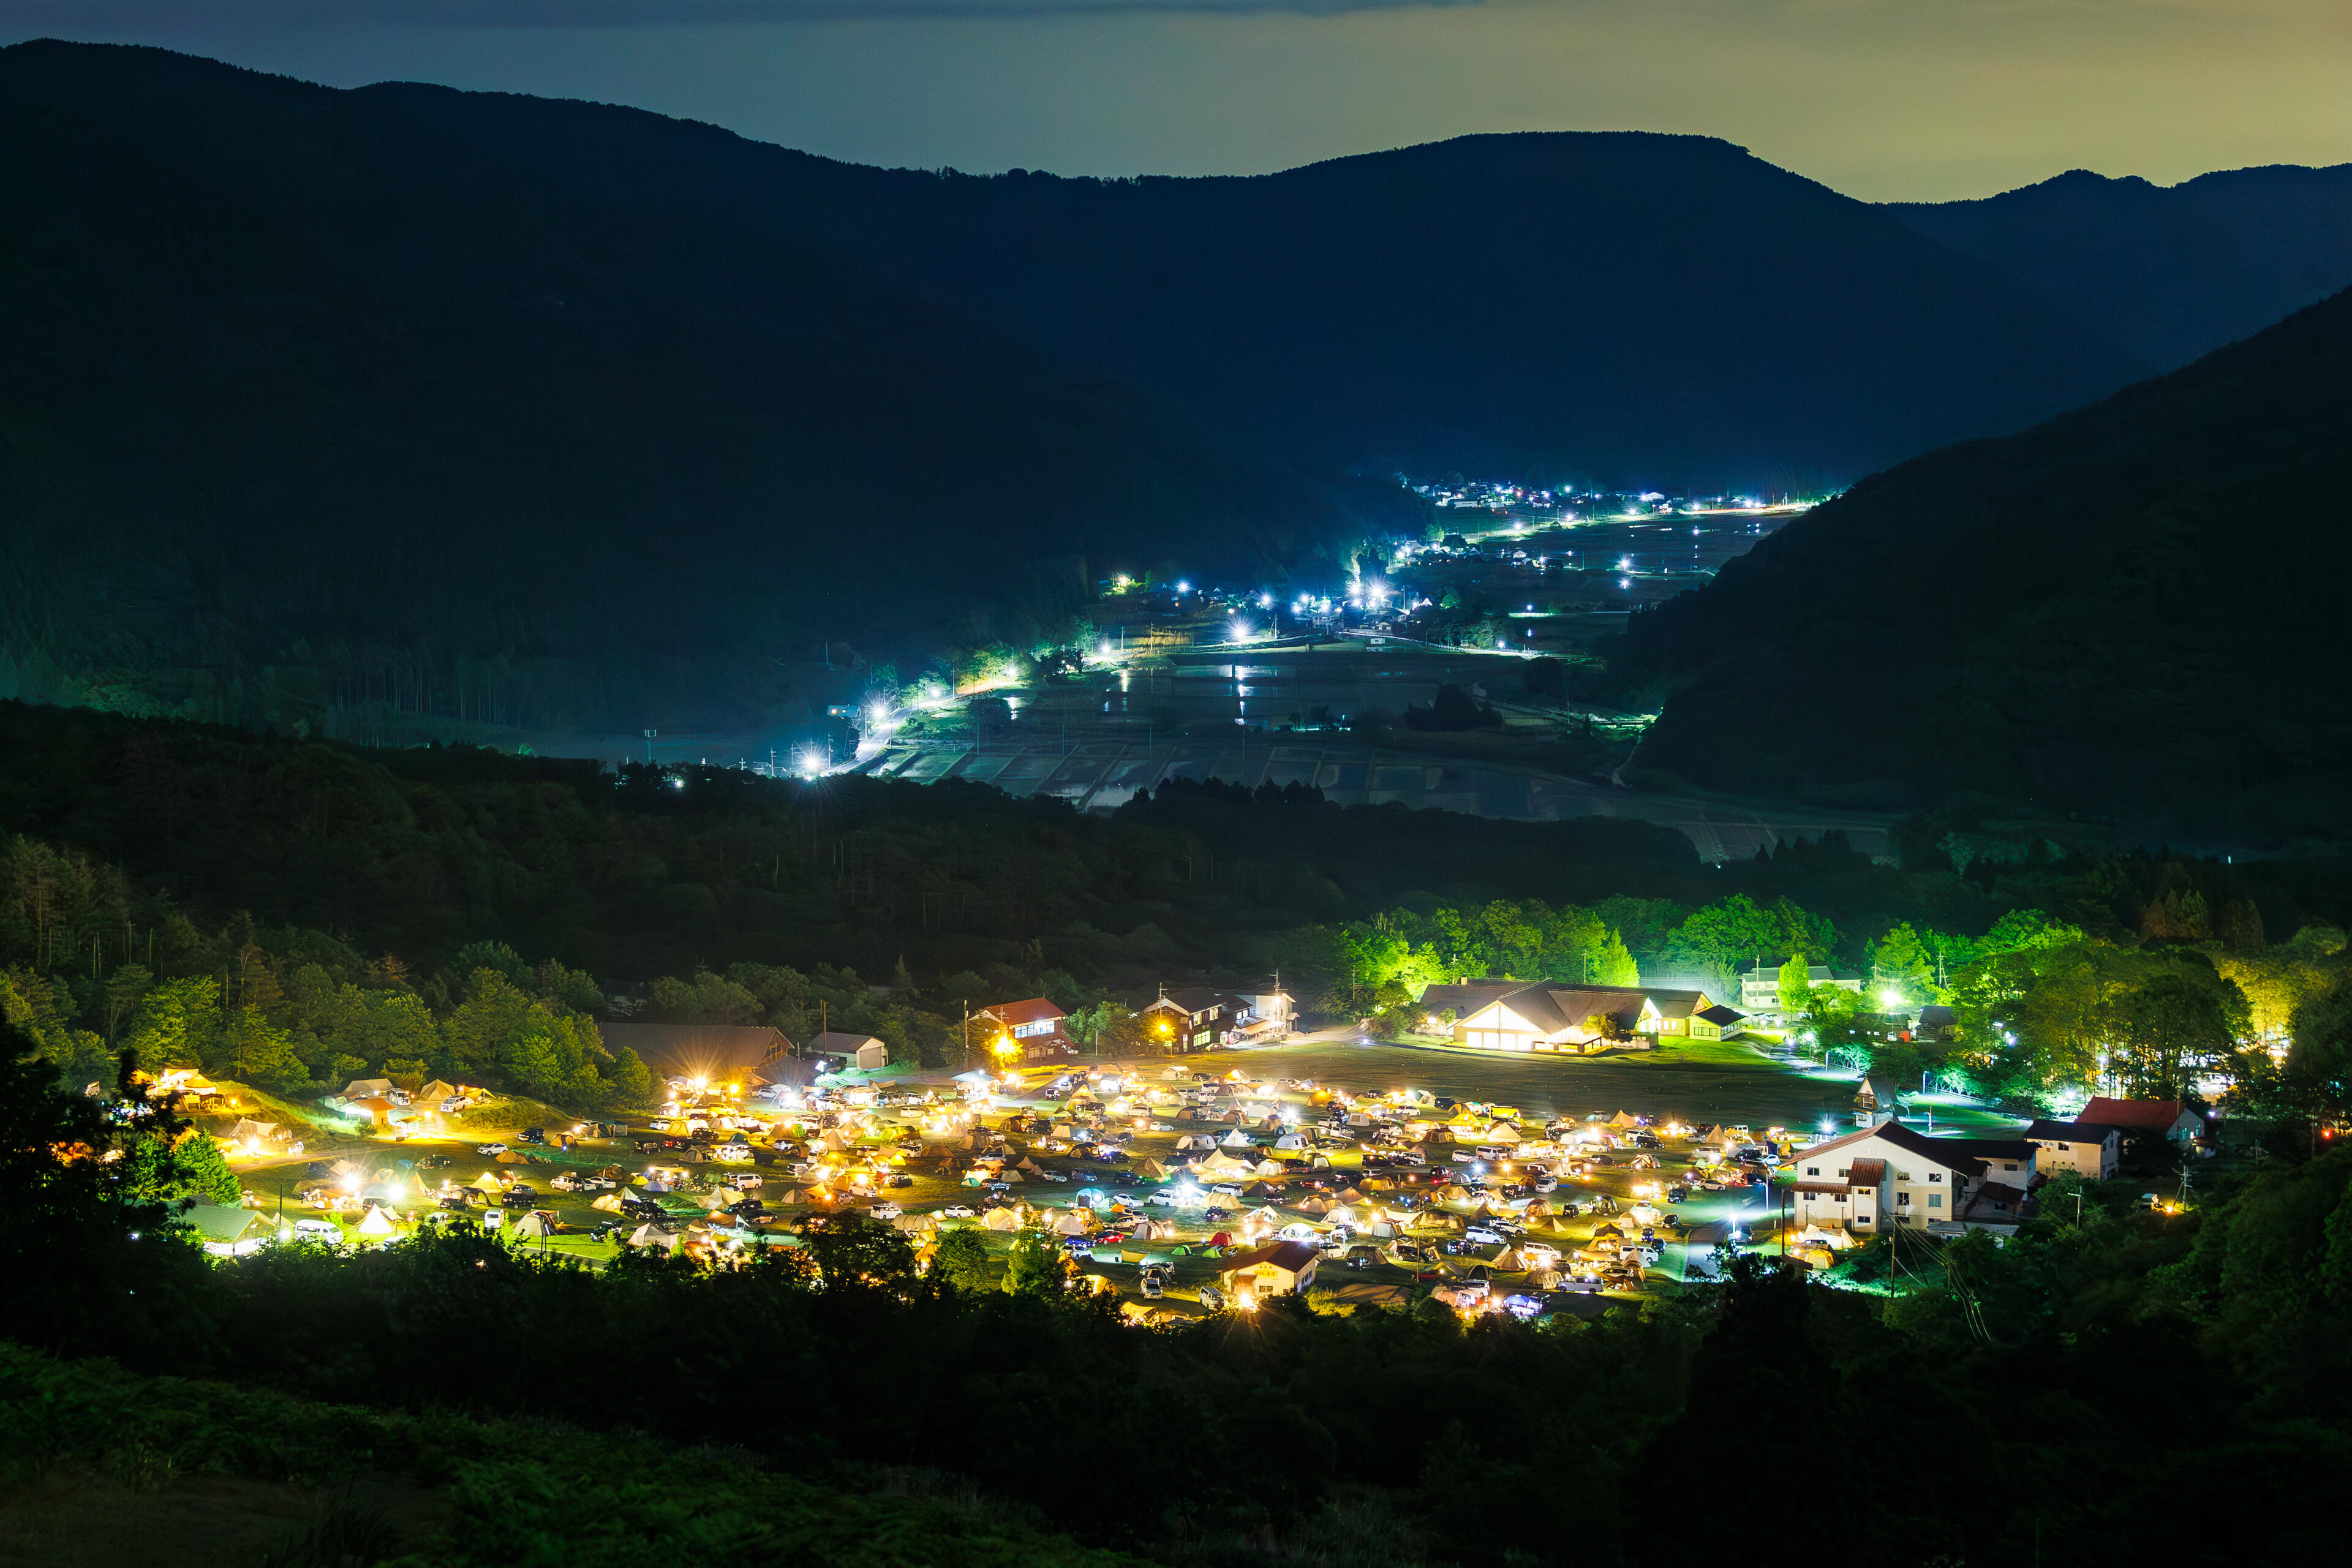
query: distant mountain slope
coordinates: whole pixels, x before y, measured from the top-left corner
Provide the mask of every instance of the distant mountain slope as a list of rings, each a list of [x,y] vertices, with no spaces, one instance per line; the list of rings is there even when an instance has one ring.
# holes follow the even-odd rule
[[[1924,240],[1888,216],[1713,139],[1635,133],[1477,135],[1248,178],[1070,180],[1027,173],[988,178],[877,172],[809,161],[786,168],[805,223],[912,285],[1056,353],[1132,384],[1181,399],[1223,424],[1342,461],[1441,471],[1578,473],[1605,482],[1715,487],[1847,479],[1954,438],[2011,431],[2114,390],[2148,368],[1979,262]]]
[[[2137,177],[2112,179],[2082,170],[1983,200],[1934,204],[1890,204],[1885,210],[1939,244],[1997,264],[2021,282],[2156,367],[2173,369],[2352,284],[2352,163],[2323,168],[2273,166],[2212,173],[2165,188]]]
[[[1016,639],[1092,597],[1092,569],[1179,557],[1199,570],[1298,557],[1352,526],[1339,495],[1245,456],[1141,396],[909,293],[780,221],[772,203],[707,200],[686,170],[750,143],[646,114],[411,87],[340,92],[153,50],[34,43],[0,51],[0,691],[255,723],[330,723],[337,711],[380,709],[520,726],[686,729],[804,715],[777,672],[827,637],[863,646],[917,632],[930,645],[980,617]]]
[[[1897,781],[1928,798],[1974,789],[2221,841],[2343,835],[2352,812],[2352,692],[2340,678],[2345,589],[2352,565],[2352,290],[2184,369],[2013,438],[1965,444],[1897,466],[1790,525],[1700,589],[1637,619],[1631,638],[1638,659],[1677,683],[1638,760],[1722,788],[1828,793],[1871,779]]]

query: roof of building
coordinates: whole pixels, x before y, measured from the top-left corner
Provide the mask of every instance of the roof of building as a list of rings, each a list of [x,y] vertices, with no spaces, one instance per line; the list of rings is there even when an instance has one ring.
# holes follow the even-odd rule
[[[2080,1121],[2066,1122],[2047,1119],[2036,1119],[2024,1130],[2023,1138],[2039,1142],[2103,1142],[2120,1134],[2123,1130],[2109,1124],[2088,1123]]]
[[[1696,1016],[1722,1027],[1727,1027],[1732,1024],[1744,1020],[1746,1015],[1727,1006],[1717,1005],[1701,1010]]]
[[[1863,1159],[1851,1162],[1848,1170],[1848,1187],[1875,1187],[1883,1183],[1885,1173],[1885,1162],[1878,1159]]]
[[[1203,987],[1189,987],[1165,993],[1151,1005],[1156,1006],[1162,1003],[1172,1005],[1188,1015],[1196,1016],[1220,1005],[1239,1009],[1241,1000],[1232,994]]]
[[[1986,1173],[1982,1159],[1965,1150],[1953,1146],[1963,1141],[1932,1139],[1893,1121],[1822,1142],[1797,1152],[1799,1158],[1810,1158],[1875,1138],[1958,1173],[1979,1179]]]
[[[1938,1137],[1932,1140],[1936,1145],[1954,1149],[1979,1159],[1990,1161],[2019,1161],[2031,1159],[2036,1152],[2035,1144],[2024,1139],[1992,1139],[1960,1137]]]
[[[1277,1242],[1246,1252],[1229,1256],[1221,1261],[1220,1273],[1229,1273],[1261,1265],[1268,1265],[1293,1274],[1298,1273],[1320,1258],[1320,1251],[1314,1246],[1305,1242],[1286,1240]]]
[[[979,1016],[990,1017],[1008,1026],[1040,1021],[1057,1021],[1066,1016],[1065,1012],[1045,996],[996,1004],[979,1010]]]
[[[1981,1207],[2015,1214],[2021,1210],[2028,1195],[2024,1190],[2006,1184],[1989,1182],[1979,1184],[1970,1194],[1968,1208],[1970,1213]]]
[[[878,1037],[868,1035],[836,1031],[824,1031],[812,1037],[807,1043],[807,1050],[817,1055],[853,1055],[860,1048],[867,1045],[885,1044]]]
[[[2129,1100],[2094,1098],[2086,1104],[2077,1119],[2082,1121],[2117,1127],[2128,1131],[2154,1131],[2169,1133],[2185,1111],[2184,1103],[2179,1100]]]
[[[1957,1023],[1957,1010],[1949,1005],[1929,1004],[1919,1008],[1918,1021],[1921,1028],[1937,1028],[1954,1026]]]
[[[1524,987],[1525,983],[1510,980],[1474,980],[1428,986],[1420,1002],[1424,1010],[1433,1013],[1451,1008],[1465,1016],[1493,1001]]]
[[[1703,991],[1677,989],[1649,989],[1645,993],[1651,1004],[1662,1018],[1688,1017],[1700,1011],[1703,1005],[1711,1001]]]

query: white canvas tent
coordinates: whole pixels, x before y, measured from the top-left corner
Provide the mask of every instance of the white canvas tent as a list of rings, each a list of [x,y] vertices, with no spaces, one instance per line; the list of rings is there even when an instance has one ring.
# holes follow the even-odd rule
[[[383,1237],[397,1235],[397,1228],[389,1215],[378,1205],[370,1203],[358,1223],[354,1226],[352,1235],[373,1237]]]
[[[520,1239],[544,1239],[552,1233],[552,1217],[548,1211],[533,1210],[523,1215],[509,1230],[509,1235]]]
[[[1064,1236],[1089,1235],[1096,1227],[1091,1212],[1079,1209],[1069,1209],[1058,1215],[1050,1228],[1056,1234]]]
[[[997,1208],[987,1211],[981,1223],[986,1229],[1007,1232],[1015,1231],[1021,1228],[1021,1219],[1014,1208]]]
[[[1223,1139],[1221,1146],[1227,1149],[1250,1149],[1255,1147],[1254,1140],[1236,1127]]]
[[[634,1247],[653,1247],[667,1249],[676,1247],[679,1239],[677,1234],[649,1221],[630,1234],[629,1244]]]

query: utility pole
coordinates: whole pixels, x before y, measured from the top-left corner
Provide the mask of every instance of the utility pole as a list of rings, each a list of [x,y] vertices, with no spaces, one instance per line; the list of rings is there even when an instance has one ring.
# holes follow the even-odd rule
[[[658,732],[656,729],[648,728],[642,731],[646,742],[646,762],[649,766],[653,762],[653,742]]]

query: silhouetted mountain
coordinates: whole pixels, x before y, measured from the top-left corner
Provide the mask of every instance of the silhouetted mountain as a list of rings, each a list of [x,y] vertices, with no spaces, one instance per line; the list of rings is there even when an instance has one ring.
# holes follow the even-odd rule
[[[1716,487],[1842,481],[1954,438],[2007,432],[2114,390],[2149,368],[2026,293],[1994,268],[1924,240],[1887,215],[1713,139],[1635,133],[1478,135],[1247,178],[1076,180],[1024,173],[992,177],[875,171],[809,160],[785,164],[807,223],[907,282],[1052,352],[1129,384],[1183,400],[1229,427],[1338,462],[1432,471],[1574,474],[1601,481]]]
[[[0,51],[0,693],[376,734],[354,713],[667,730],[805,716],[778,660],[815,660],[817,644],[988,632],[1024,641],[1091,600],[1094,571],[1180,558],[1196,571],[1292,559],[1349,536],[1345,498],[1247,458],[1138,395],[924,300],[794,231],[773,203],[706,200],[698,174],[714,146],[779,160],[725,133],[640,113],[406,86],[340,92],[154,50],[35,43]]]
[[[902,634],[1032,640],[1083,605],[1093,575],[1174,559],[1194,572],[1276,570],[1394,525],[1394,489],[1331,477],[1391,465],[1706,485],[1844,478],[1944,440],[2016,427],[2128,380],[2135,362],[1999,275],[1870,208],[1710,140],[1636,135],[1475,137],[1248,179],[1100,181],[859,169],[635,110],[394,84],[341,92],[149,49],[37,43],[0,51],[1,692],[398,739],[394,712],[458,723],[666,730],[791,721],[824,697],[782,668],[829,639],[870,646]]]
[[[1677,683],[1637,760],[1721,788],[1822,792],[1892,780],[1931,800],[1954,790],[1984,791],[2056,811],[2125,816],[2143,829],[2246,840],[2342,833],[2352,799],[2352,699],[2340,677],[2344,584],[2352,579],[2352,535],[2343,520],[2352,484],[2352,290],[2181,370],[2015,437],[1960,445],[1896,467],[1792,523],[1699,589],[1636,619],[1631,638],[1638,660]]]
[[[2165,188],[2137,177],[2112,179],[2081,170],[1988,199],[1935,204],[1889,204],[1886,209],[1928,238],[1993,263],[2083,322],[2160,369],[2177,368],[2225,343],[2239,340],[2352,283],[2352,163],[2323,168],[2273,166],[2212,173]]]

